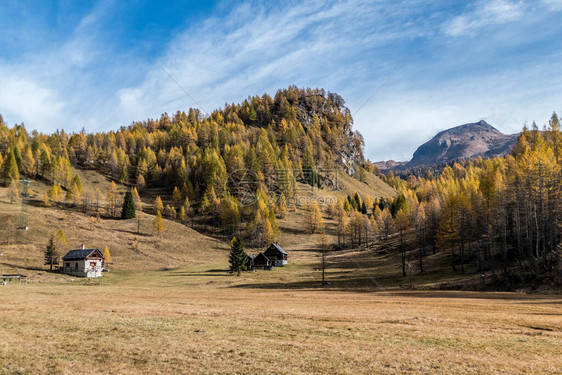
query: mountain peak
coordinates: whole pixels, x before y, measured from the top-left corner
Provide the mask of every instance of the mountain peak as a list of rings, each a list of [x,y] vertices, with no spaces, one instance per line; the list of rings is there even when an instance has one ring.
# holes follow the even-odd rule
[[[496,133],[501,134],[497,129],[485,121],[481,120],[474,123],[468,123],[447,129],[437,134],[437,136],[441,136],[445,134],[460,134],[476,132],[484,131],[485,132],[492,132]]]
[[[499,132],[496,128],[488,123],[484,120],[481,120],[477,122],[472,124],[468,124],[471,125],[478,126],[484,129],[491,130],[489,131]]]
[[[517,139],[516,135],[505,135],[484,120],[473,123],[469,123],[457,126],[440,132],[430,140],[418,148],[415,152],[411,161],[407,163],[407,167],[414,167],[432,165],[462,159],[466,159],[479,156],[490,157],[505,155],[511,148]]]

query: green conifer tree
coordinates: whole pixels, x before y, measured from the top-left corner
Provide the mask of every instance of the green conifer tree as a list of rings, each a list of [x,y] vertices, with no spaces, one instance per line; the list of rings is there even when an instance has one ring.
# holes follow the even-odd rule
[[[45,265],[49,265],[50,267],[49,271],[52,271],[53,267],[54,264],[58,264],[59,259],[59,255],[56,249],[56,246],[54,240],[54,235],[51,235],[48,245],[47,245],[44,257],[45,261]]]
[[[135,206],[132,193],[128,190],[125,195],[121,214],[121,218],[124,219],[128,219],[135,218],[136,215],[135,210]]]
[[[232,241],[230,243],[231,248],[229,260],[231,272],[236,272],[239,277],[242,271],[247,269],[247,254],[246,254],[242,243],[237,237],[233,237]]]
[[[355,204],[353,204],[353,206],[356,210],[360,211],[362,206],[362,201],[358,193],[356,192],[353,198],[354,202],[355,200]]]
[[[361,207],[361,213],[366,214],[367,214],[367,206],[365,202],[366,201],[363,201]]]

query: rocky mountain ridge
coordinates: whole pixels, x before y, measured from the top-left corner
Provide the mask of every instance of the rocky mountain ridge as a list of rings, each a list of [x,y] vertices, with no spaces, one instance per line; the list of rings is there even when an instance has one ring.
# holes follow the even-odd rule
[[[431,166],[459,160],[474,158],[479,156],[487,158],[506,155],[511,149],[517,140],[518,134],[504,134],[482,119],[481,121],[474,123],[469,123],[454,127],[440,132],[428,141],[420,146],[414,153],[412,158],[408,163],[391,161],[374,163],[380,169],[405,169]]]

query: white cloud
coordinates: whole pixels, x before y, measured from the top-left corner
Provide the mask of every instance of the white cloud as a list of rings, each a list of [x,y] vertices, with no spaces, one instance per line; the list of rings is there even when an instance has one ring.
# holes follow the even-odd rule
[[[489,1],[483,0],[474,5],[472,10],[458,16],[447,22],[444,26],[445,33],[451,36],[459,36],[476,32],[477,30],[492,26],[513,22],[521,18],[524,13],[525,7],[522,2],[515,2],[507,0],[495,0]]]
[[[549,9],[549,10],[556,11],[562,10],[562,0],[541,0],[541,3]]]
[[[273,95],[276,89],[293,84],[304,86],[320,86],[335,92],[343,80],[357,79],[355,66],[360,59],[363,52],[375,45],[385,46],[420,33],[423,27],[392,25],[383,22],[403,9],[399,6],[391,11],[382,4],[373,4],[367,1],[357,2],[314,3],[266,11],[260,8],[243,7],[234,11],[236,21],[231,21],[224,25],[221,19],[211,18],[202,25],[187,30],[172,41],[164,54],[158,61],[175,79],[209,111],[228,102],[239,101],[250,95],[260,95],[266,91]],[[130,113],[137,118],[144,113],[153,116],[157,113],[195,105],[157,65],[152,69],[140,83],[120,90],[118,96],[123,108],[144,108],[144,112]]]
[[[18,118],[19,122],[23,122],[28,124],[33,123],[39,118],[51,123],[55,125],[62,116],[64,105],[64,101],[57,96],[56,92],[29,79],[14,74],[5,68],[0,70],[0,97],[0,109],[5,118]]]
[[[506,62],[482,64],[485,60],[501,57],[507,39],[514,46],[523,38],[512,38],[515,26],[540,31],[524,41],[528,45],[539,43],[547,32],[556,33],[556,28],[551,26],[546,32],[539,27],[544,12],[535,12],[531,21],[521,13],[531,8],[522,3],[505,1],[478,2],[461,15],[452,17],[435,4],[419,0],[396,3],[346,0],[283,4],[272,8],[248,4],[237,6],[226,16],[216,14],[188,26],[173,37],[158,52],[157,61],[209,112],[229,102],[240,102],[249,95],[274,94],[277,89],[292,85],[318,87],[337,92],[345,98],[353,113],[386,78],[415,50],[417,56],[355,116],[355,127],[365,135],[366,155],[372,159],[409,159],[417,146],[440,130],[463,123],[485,119],[505,132],[518,131],[525,120],[546,119],[562,100],[562,86],[551,77],[561,76],[562,68],[552,54],[557,48],[553,45],[548,54],[538,53],[506,66]],[[24,121],[28,127],[48,131],[60,128],[79,130],[83,125],[89,131],[107,130],[151,117],[196,106],[149,57],[135,54],[134,50],[114,51],[106,45],[111,32],[102,26],[104,15],[111,11],[111,2],[103,2],[80,22],[73,33],[52,48],[31,52],[8,63],[0,61],[0,111],[9,124]],[[488,25],[507,24],[506,32],[493,41],[477,33]],[[555,1],[543,0],[540,10],[556,6]],[[477,35],[477,38],[449,38],[467,33]],[[541,61],[555,61],[541,66]]]
[[[135,71],[142,72],[143,63],[131,62],[117,64],[117,57],[108,48],[99,24],[107,14],[111,1],[100,1],[91,12],[84,16],[73,31],[63,38],[42,49],[31,50],[14,57],[9,61],[0,61],[0,111],[8,125],[23,121],[29,129],[36,129],[42,131],[53,131],[58,128],[69,130],[78,130],[85,125],[90,131],[106,129],[110,123],[114,128],[118,125],[114,121],[119,111],[115,106],[115,88],[123,79],[111,79],[133,71],[130,67],[135,63]],[[23,29],[30,26],[22,22]]]
[[[364,136],[367,145],[366,156],[372,160],[391,159],[403,161],[410,160],[417,147],[428,140],[440,131],[463,124],[485,120],[503,133],[510,134],[519,132],[525,123],[530,124],[535,121],[540,128],[547,123],[553,111],[562,111],[562,82],[553,81],[543,75],[544,71],[562,71],[562,63],[551,62],[496,74],[489,74],[467,80],[460,78],[447,82],[443,85],[412,89],[406,84],[393,88],[383,96],[374,99],[371,105],[354,117],[357,126]]]

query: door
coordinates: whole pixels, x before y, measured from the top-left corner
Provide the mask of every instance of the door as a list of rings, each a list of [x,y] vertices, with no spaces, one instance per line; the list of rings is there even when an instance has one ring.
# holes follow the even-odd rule
[[[95,268],[96,262],[89,262],[89,265],[90,267],[87,273],[87,277],[95,277],[96,275]]]

